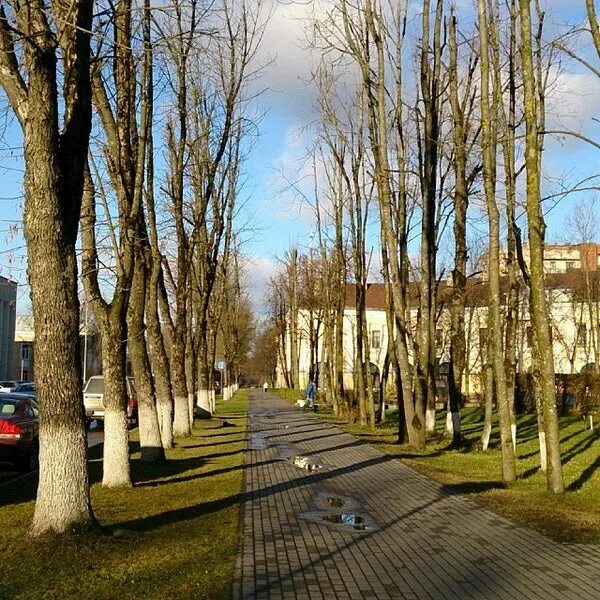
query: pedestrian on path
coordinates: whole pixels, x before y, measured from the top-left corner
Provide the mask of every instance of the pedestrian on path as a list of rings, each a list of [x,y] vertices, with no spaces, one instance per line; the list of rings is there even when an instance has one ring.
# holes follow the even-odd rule
[[[266,380],[263,385],[264,393],[267,393],[268,387],[268,383]]]
[[[306,398],[308,407],[313,409],[313,412],[316,412],[315,395],[316,397],[316,387],[313,381],[310,381],[307,388],[306,393]]]

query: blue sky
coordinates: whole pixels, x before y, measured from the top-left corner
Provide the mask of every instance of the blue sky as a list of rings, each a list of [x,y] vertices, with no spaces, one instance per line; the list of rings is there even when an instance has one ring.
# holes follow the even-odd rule
[[[313,119],[313,89],[307,82],[314,59],[303,47],[303,32],[310,3],[274,3],[268,22],[259,59],[266,66],[256,87],[265,90],[258,100],[257,112],[264,113],[260,126],[260,133],[246,166],[245,203],[239,222],[251,221],[251,226],[243,236],[246,240],[243,250],[249,256],[247,276],[253,298],[260,303],[266,281],[277,268],[278,260],[292,244],[309,245],[312,225],[310,212],[296,202],[280,173],[285,171],[291,179],[311,140],[304,127]],[[17,312],[27,312],[29,305],[22,238],[15,234],[15,227],[20,230],[22,170],[19,129],[6,117],[0,149],[0,275],[16,280],[20,285]],[[563,72],[555,74],[557,90],[549,102],[552,126],[570,128],[600,140],[600,129],[594,119],[600,117],[600,83],[582,67],[568,63]],[[566,138],[562,142],[547,139],[544,167],[550,178],[544,186],[551,193],[564,183],[572,183],[591,173],[600,172],[600,151],[574,139]],[[577,0],[577,6],[571,1],[548,0],[546,4],[550,26],[560,28],[565,21],[573,22],[583,18],[583,0]],[[565,216],[571,209],[576,198],[572,196],[564,200],[548,214],[548,240],[560,238]],[[454,3],[467,14],[472,10],[473,2],[462,0]],[[585,51],[593,57],[589,47]],[[595,57],[594,64],[600,63]]]

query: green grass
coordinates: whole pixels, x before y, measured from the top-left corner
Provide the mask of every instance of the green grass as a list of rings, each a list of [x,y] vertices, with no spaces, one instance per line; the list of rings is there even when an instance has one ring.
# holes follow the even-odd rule
[[[396,443],[397,417],[392,412],[383,424],[375,428],[368,428],[347,424],[340,424],[346,431],[375,446],[384,453],[394,455],[416,469],[444,484],[451,490],[462,493],[493,510],[558,541],[573,543],[600,543],[600,422],[596,431],[584,430],[581,416],[567,416],[560,419],[561,446],[563,461],[563,475],[567,491],[560,496],[546,492],[546,475],[539,470],[539,450],[537,436],[537,423],[535,415],[520,415],[518,422],[517,467],[519,480],[510,486],[502,484],[498,429],[495,423],[489,451],[483,452],[477,449],[483,422],[483,411],[478,408],[467,408],[462,411],[462,422],[465,444],[459,449],[451,448],[448,440],[440,436],[444,429],[445,413],[439,415],[437,426],[440,437],[429,439],[426,451],[420,452]],[[339,423],[339,419],[324,409],[317,413],[321,418]]]
[[[230,597],[237,549],[240,496],[243,486],[244,452],[246,445],[247,391],[239,391],[233,400],[217,404],[217,416],[224,417],[232,427],[221,427],[222,420],[215,418],[196,422],[192,437],[177,439],[177,447],[168,451],[168,462],[162,465],[141,464],[139,460],[139,442],[132,431],[132,473],[135,483],[133,489],[105,489],[99,483],[101,476],[101,447],[90,449],[93,507],[99,522],[108,529],[106,533],[85,531],[59,536],[27,537],[27,531],[34,509],[35,482],[32,475],[0,489],[0,554],[2,561],[0,584],[0,600],[98,599],[164,599],[203,598],[213,600]]]

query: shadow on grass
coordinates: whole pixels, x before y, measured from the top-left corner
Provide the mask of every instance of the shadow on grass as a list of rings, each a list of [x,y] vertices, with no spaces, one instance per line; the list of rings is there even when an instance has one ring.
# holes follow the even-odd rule
[[[447,484],[443,486],[443,489],[450,494],[476,494],[485,492],[494,489],[508,489],[507,485],[500,481],[480,481],[478,482],[467,482],[455,484]]]
[[[232,440],[212,442],[203,443],[190,445],[180,446],[182,448],[190,449],[205,448],[203,447],[210,448],[222,445],[230,445],[236,443],[240,443],[247,442],[249,438],[245,436],[238,440]]]
[[[171,524],[185,521],[222,510],[245,501],[254,501],[290,490],[313,484],[317,482],[324,482],[344,474],[353,473],[366,468],[394,460],[393,456],[382,455],[353,465],[313,474],[303,476],[275,484],[266,486],[252,491],[235,494],[221,499],[205,502],[191,506],[160,513],[150,516],[123,522],[115,526],[118,528],[139,531],[145,531]]]
[[[124,529],[132,531],[143,532],[151,530],[175,523],[188,521],[206,515],[218,512],[238,504],[243,500],[244,494],[240,493],[220,499],[205,502],[191,506],[155,514],[151,516],[115,524],[114,529]]]
[[[577,491],[583,487],[589,480],[600,466],[600,455],[596,460],[589,465],[586,469],[584,469],[580,476],[570,484],[567,488],[568,491]]]

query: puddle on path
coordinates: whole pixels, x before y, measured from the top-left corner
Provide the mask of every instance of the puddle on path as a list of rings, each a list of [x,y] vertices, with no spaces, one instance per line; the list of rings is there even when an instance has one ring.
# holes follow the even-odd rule
[[[343,499],[338,497],[332,496],[328,496],[326,499],[327,504],[331,507],[334,508],[342,508],[346,503]]]
[[[249,442],[249,450],[264,450],[270,447],[265,437],[262,435],[251,432]]]
[[[274,444],[278,454],[278,458],[282,460],[289,460],[296,456],[300,453],[299,449],[293,444],[283,442]]]
[[[365,531],[373,528],[367,524],[365,518],[359,515],[352,513],[336,513],[322,516],[322,520],[334,524],[339,524],[350,527],[357,531]]]

